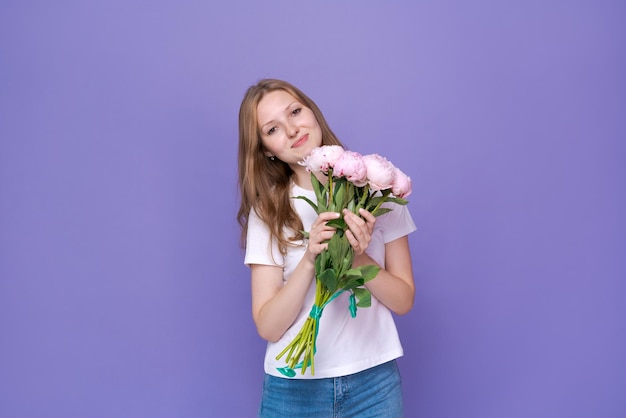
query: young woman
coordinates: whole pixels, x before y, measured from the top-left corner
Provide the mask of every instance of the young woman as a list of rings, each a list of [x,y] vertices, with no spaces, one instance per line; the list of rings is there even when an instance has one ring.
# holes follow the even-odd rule
[[[416,228],[406,206],[394,205],[392,211],[377,217],[361,209],[360,217],[347,211],[343,215],[349,228],[346,235],[354,250],[354,266],[376,264],[382,268],[377,276],[365,285],[372,293],[372,307],[360,309],[353,319],[348,308],[348,295],[344,293],[324,308],[316,344],[315,375],[298,373],[292,378],[286,378],[277,370],[285,365],[284,358],[274,359],[299,331],[310,312],[315,294],[314,261],[336,230],[325,223],[341,214],[328,212],[318,215],[306,202],[293,196],[306,196],[315,201],[310,175],[299,163],[315,148],[324,145],[342,145],[330,129],[317,105],[299,89],[283,80],[265,79],[248,89],[241,104],[239,116],[239,149],[238,162],[241,203],[238,215],[246,250],[244,262],[251,268],[252,313],[259,335],[268,341],[265,359],[265,377],[259,417],[401,417],[403,413],[400,377],[395,361],[403,352],[391,312],[402,315],[412,308],[415,290],[407,235]],[[309,231],[309,237],[305,240],[301,231]]]

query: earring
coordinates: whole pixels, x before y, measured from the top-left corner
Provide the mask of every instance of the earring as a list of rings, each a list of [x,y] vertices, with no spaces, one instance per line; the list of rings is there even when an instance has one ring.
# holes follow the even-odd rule
[[[271,161],[274,161],[275,160],[275,156],[273,155],[272,155],[269,157]]]

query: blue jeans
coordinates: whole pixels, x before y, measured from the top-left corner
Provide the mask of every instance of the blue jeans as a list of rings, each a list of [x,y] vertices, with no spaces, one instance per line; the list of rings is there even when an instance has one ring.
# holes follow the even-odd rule
[[[318,418],[358,417],[399,418],[403,417],[403,407],[400,375],[395,360],[383,364],[352,375],[333,378],[311,379],[288,379],[265,375],[262,399],[259,414],[260,418],[303,418],[307,417]]]

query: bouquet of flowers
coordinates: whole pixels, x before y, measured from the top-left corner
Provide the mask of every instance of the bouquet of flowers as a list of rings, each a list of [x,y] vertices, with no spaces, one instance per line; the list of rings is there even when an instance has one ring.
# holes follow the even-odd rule
[[[346,208],[357,215],[360,208],[364,208],[376,217],[392,210],[381,205],[387,201],[406,206],[407,202],[404,198],[411,193],[411,181],[409,177],[382,156],[375,154],[365,155],[345,150],[339,146],[322,146],[314,149],[308,157],[301,163],[311,174],[311,179],[316,197],[316,203],[304,196],[297,197],[308,202],[318,214],[329,211],[341,213]],[[364,308],[371,306],[371,294],[364,284],[376,276],[380,268],[374,265],[352,267],[354,257],[353,250],[344,233],[348,227],[342,217],[326,223],[337,228],[336,232],[328,243],[328,248],[320,253],[315,260],[315,271],[316,287],[315,300],[310,313],[299,333],[276,358],[277,360],[286,355],[286,366],[278,369],[286,377],[295,377],[295,369],[301,369],[302,375],[310,365],[312,376],[315,370],[314,361],[319,323],[324,307],[343,292],[349,292],[349,310],[352,317],[356,317],[357,307]],[[319,182],[316,173],[323,173],[327,179],[326,183]]]

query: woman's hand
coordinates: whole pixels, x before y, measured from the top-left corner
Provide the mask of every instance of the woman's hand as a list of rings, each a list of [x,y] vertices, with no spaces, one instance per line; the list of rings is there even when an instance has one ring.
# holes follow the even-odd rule
[[[345,222],[348,225],[349,229],[345,231],[346,237],[353,248],[355,257],[364,253],[368,247],[371,240],[371,235],[373,231],[376,220],[375,216],[364,209],[358,209],[361,217],[353,213],[346,209],[343,212]]]
[[[310,228],[307,249],[305,256],[309,258],[310,261],[314,263],[316,256],[328,247],[328,242],[332,237],[336,230],[336,227],[327,226],[326,223],[331,220],[339,218],[341,214],[334,212],[324,212],[319,214],[317,218]]]

